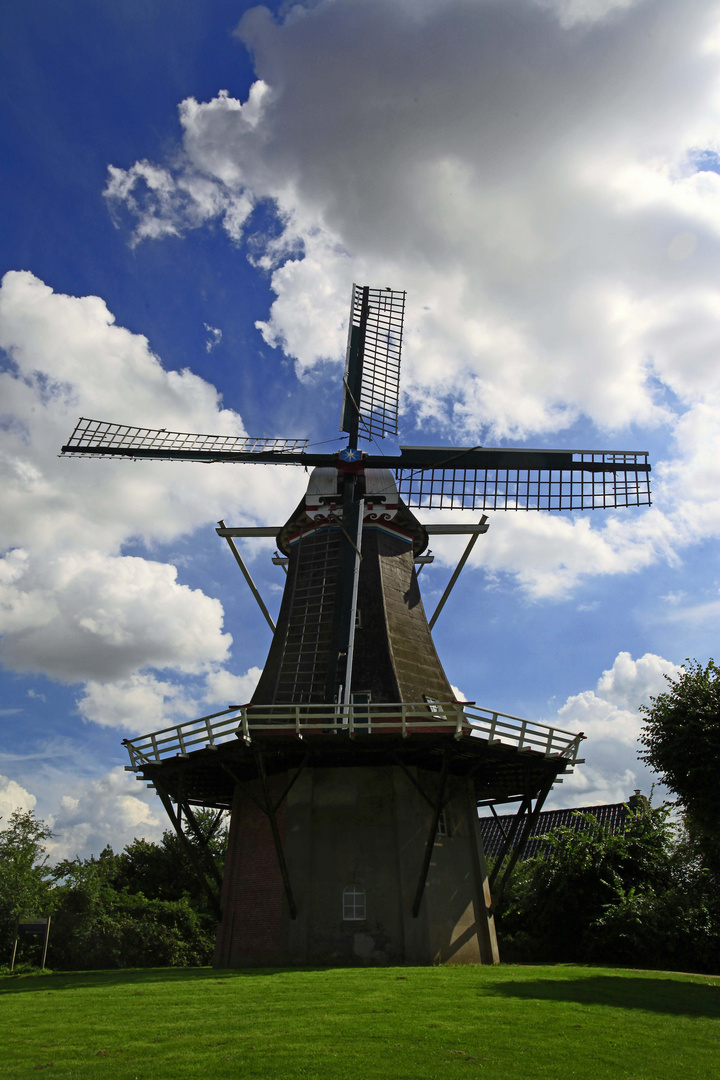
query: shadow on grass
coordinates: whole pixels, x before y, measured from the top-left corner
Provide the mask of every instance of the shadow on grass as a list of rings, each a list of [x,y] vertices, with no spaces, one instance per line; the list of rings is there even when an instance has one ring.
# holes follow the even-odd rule
[[[720,1018],[720,985],[693,983],[660,978],[618,976],[594,976],[585,978],[562,980],[545,979],[525,981],[499,982],[487,987],[485,992],[500,996],[539,1000],[571,1002],[592,1005],[606,1005],[616,1008],[635,1009],[668,1014],[713,1018]]]
[[[43,992],[133,985],[195,981],[221,982],[258,976],[277,976],[290,973],[324,971],[329,969],[304,967],[279,968],[223,969],[193,968],[148,968],[93,971],[74,971],[9,975],[0,978],[0,994],[13,993]]]

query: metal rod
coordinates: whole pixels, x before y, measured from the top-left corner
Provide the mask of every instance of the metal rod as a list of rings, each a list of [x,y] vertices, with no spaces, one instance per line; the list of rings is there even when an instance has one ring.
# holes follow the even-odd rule
[[[48,945],[49,937],[50,921],[51,917],[49,916],[47,917],[46,930],[43,950],[41,970],[44,971],[45,967]]]
[[[272,632],[275,632],[276,627],[244,562],[231,536],[225,531],[224,534],[228,544],[237,562],[256,601]],[[224,521],[220,520],[219,524],[222,529],[225,530]]]
[[[429,628],[432,629],[448,598],[481,532],[477,532],[472,535],[460,560],[429,622]],[[487,519],[484,514],[479,525],[486,524]]]
[[[357,502],[358,514],[358,521],[355,542],[355,554],[351,597],[349,635],[346,663],[344,701],[344,706],[349,706],[351,699],[351,687],[356,625],[358,590],[361,556],[362,534],[364,510],[364,499],[362,498]]]

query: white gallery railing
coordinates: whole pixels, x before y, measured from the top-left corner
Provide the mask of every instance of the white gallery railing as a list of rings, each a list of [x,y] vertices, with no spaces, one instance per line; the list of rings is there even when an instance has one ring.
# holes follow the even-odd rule
[[[178,755],[183,757],[195,750],[213,748],[235,737],[251,743],[254,736],[292,735],[302,739],[332,733],[342,733],[351,737],[385,734],[407,736],[445,732],[456,738],[475,736],[492,745],[513,746],[516,750],[541,752],[545,756],[565,759],[570,764],[577,764],[580,745],[585,736],[465,702],[373,703],[368,704],[271,706],[259,705],[234,706],[220,712],[169,727],[144,736],[124,740],[134,770]]]

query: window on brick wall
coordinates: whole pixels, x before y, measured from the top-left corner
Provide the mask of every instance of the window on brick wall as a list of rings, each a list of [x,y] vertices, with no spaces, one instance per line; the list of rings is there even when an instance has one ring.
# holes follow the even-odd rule
[[[366,901],[365,890],[359,885],[355,883],[345,887],[343,891],[343,921],[358,921],[365,920],[366,916]]]

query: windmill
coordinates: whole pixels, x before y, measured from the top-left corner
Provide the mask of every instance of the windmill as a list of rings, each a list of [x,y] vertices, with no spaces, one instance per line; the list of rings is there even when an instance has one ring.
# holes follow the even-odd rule
[[[133,772],[156,790],[208,889],[219,918],[215,965],[498,962],[493,909],[550,789],[577,763],[582,736],[456,700],[429,633],[473,545],[488,528],[487,517],[471,524],[423,524],[413,510],[565,510],[650,505],[649,466],[646,452],[400,446],[400,454],[367,453],[358,444],[397,433],[405,292],[353,286],[341,414],[347,444],[337,453],[310,453],[305,440],[194,435],[81,419],[62,453],[66,455],[310,466],[307,493],[282,527],[220,527],[273,632],[268,657],[251,703],[125,741]],[[417,584],[431,534],[463,531],[471,538],[436,612],[428,623]],[[236,537],[275,535],[287,580],[275,625],[234,542]],[[477,806],[519,805],[489,877],[478,826]],[[196,807],[232,812],[224,875],[209,858]]]

